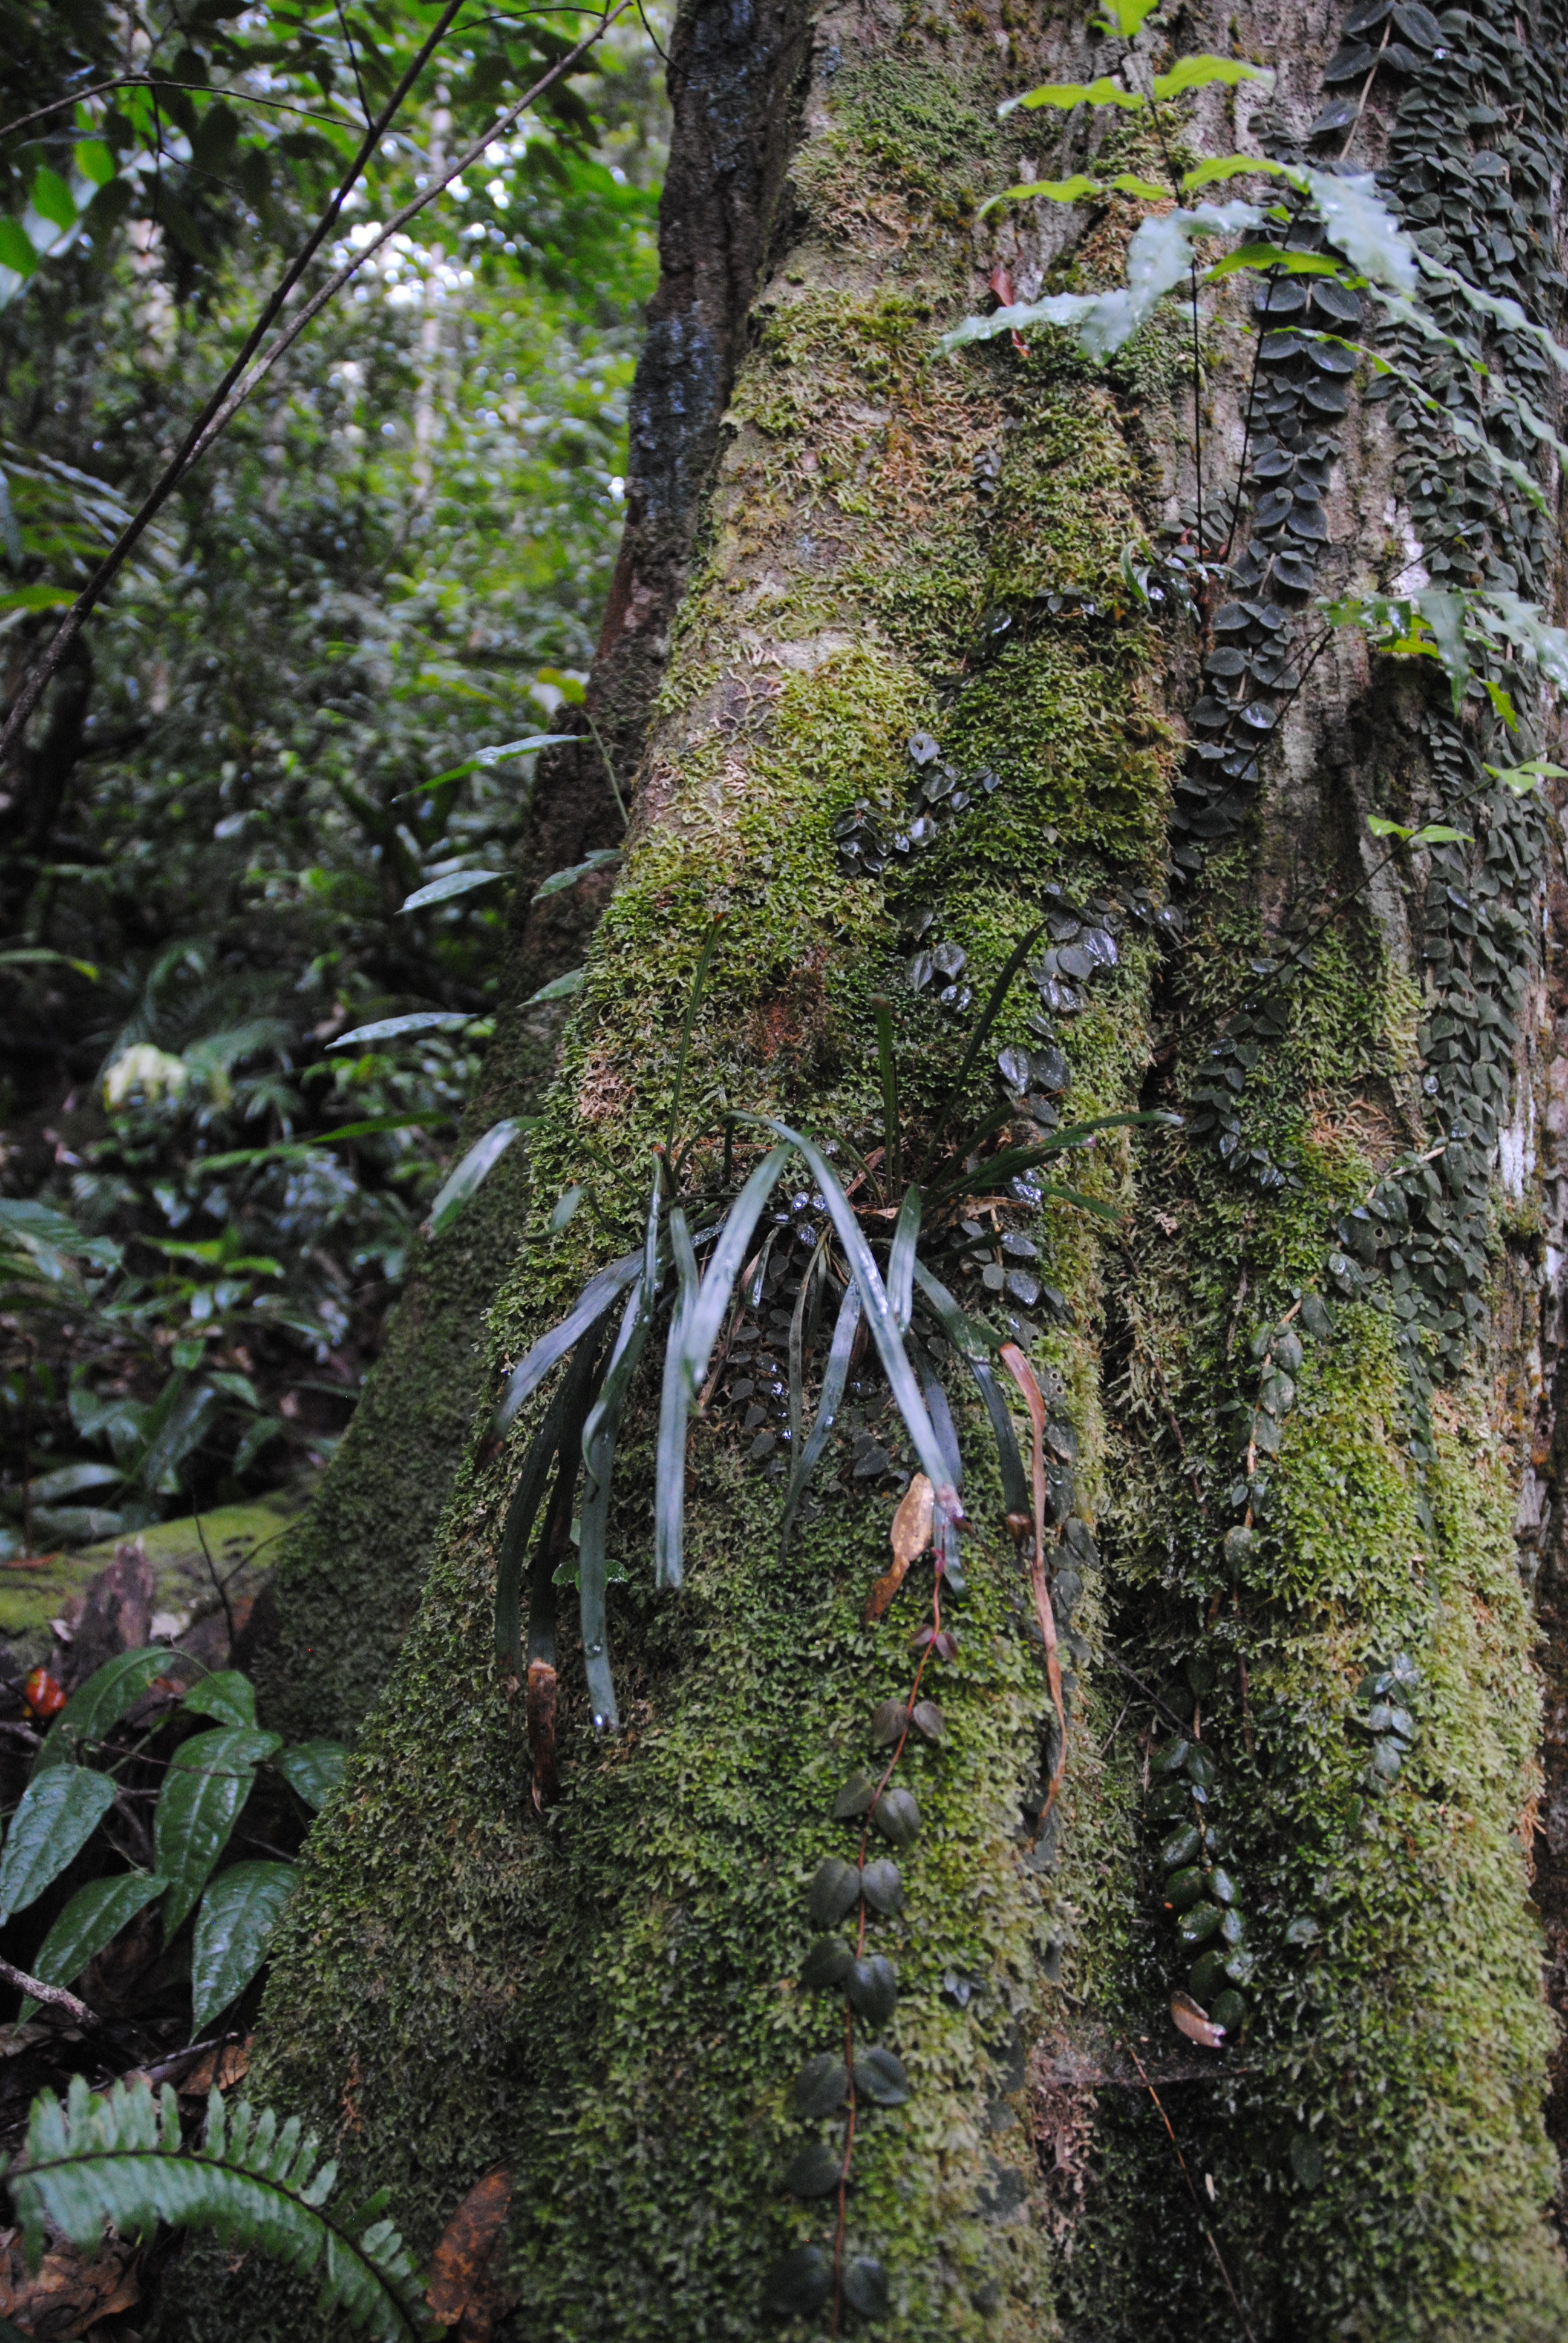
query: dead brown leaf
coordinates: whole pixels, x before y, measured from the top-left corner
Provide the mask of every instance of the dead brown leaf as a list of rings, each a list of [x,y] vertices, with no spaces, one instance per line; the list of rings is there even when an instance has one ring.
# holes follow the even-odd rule
[[[532,1765],[532,1799],[536,1811],[542,1813],[559,1795],[556,1753],[557,1671],[549,1663],[540,1660],[529,1661],[527,1674],[526,1706],[528,1735]]]
[[[48,2247],[35,2274],[28,2270],[17,2230],[0,2231],[0,2314],[19,2325],[37,2343],[73,2343],[105,2318],[135,2307],[141,2299],[137,2248],[121,2239],[108,2238],[90,2258],[65,2241]]]
[[[216,2046],[178,2081],[176,2087],[179,2096],[206,2097],[216,2084],[220,2092],[226,2092],[242,2080],[248,2071],[252,2036],[248,2036],[242,2042]]]
[[[1177,2029],[1187,2038],[1205,2047],[1215,2049],[1222,2047],[1225,2037],[1225,2028],[1211,2020],[1206,2011],[1187,1992],[1177,1990],[1171,1995],[1171,2014]]]
[[[931,1541],[934,1513],[934,1487],[923,1473],[915,1474],[894,1515],[890,1534],[894,1560],[888,1572],[876,1582],[868,1601],[865,1615],[868,1624],[882,1618],[896,1595],[914,1561],[926,1551]]]
[[[503,2232],[513,2187],[511,2173],[502,2167],[477,2183],[457,2209],[433,2252],[427,2301],[437,2324],[457,2329],[459,2343],[487,2343],[496,2320],[505,2308],[498,2268]]]

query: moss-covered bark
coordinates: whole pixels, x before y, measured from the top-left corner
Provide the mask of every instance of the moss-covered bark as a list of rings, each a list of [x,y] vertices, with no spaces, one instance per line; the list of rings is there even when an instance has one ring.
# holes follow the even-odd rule
[[[904,984],[911,929],[961,951],[975,996],[1053,903],[1181,890],[1181,920],[1122,926],[1118,969],[1062,1030],[1077,1112],[1190,1100],[1232,1064],[1239,1139],[1200,1112],[1181,1135],[1101,1142],[1081,1181],[1133,1212],[1119,1241],[1063,1203],[1039,1216],[1042,1269],[1072,1320],[1031,1336],[1076,1446],[1074,1587],[1058,1578],[1071,1702],[1064,1797],[1037,1833],[1050,1708],[978,1427],[960,1414],[972,1521],[957,1654],[939,1673],[949,1737],[911,1762],[923,1822],[900,1916],[879,1925],[901,1983],[888,2036],[914,2082],[908,2106],[865,2120],[849,2238],[887,2263],[899,2338],[1548,2338],[1568,2314],[1541,2112],[1549,2037],[1523,1844],[1537,1778],[1533,1623],[1512,1536],[1535,1241],[1523,1152],[1541,1011],[1529,971],[1543,826],[1502,800],[1477,807],[1474,868],[1438,866],[1423,906],[1394,872],[1334,910],[1261,1041],[1217,1061],[1284,925],[1367,876],[1366,805],[1432,806],[1467,742],[1421,689],[1336,653],[1283,719],[1261,786],[1196,833],[1176,794],[1176,719],[1197,694],[1188,636],[1138,615],[1118,558],[1194,490],[1179,415],[1181,343],[1152,327],[1109,377],[1050,344],[933,366],[932,346],[990,272],[1109,267],[1128,224],[1112,208],[1076,250],[971,226],[976,196],[1060,158],[1032,119],[995,123],[996,99],[1091,56],[1065,15],[1038,46],[1003,15],[903,20],[855,1],[817,20],[800,140],[638,781],[634,836],[529,1160],[489,1339],[492,1369],[515,1359],[639,1224],[701,939],[724,922],[693,1039],[686,1120],[701,1132],[730,1109],[783,1112],[857,1148],[880,1134],[873,1004],[894,996],[913,1129],[952,1073],[975,1011]],[[611,1624],[625,1730],[598,1741],[567,1653],[562,1803],[534,1816],[517,1688],[497,1681],[491,1621],[498,1533],[518,1453],[463,1463],[417,1620],[339,1798],[319,1825],[268,1991],[255,2083],[317,2118],[425,2246],[478,2173],[510,2167],[515,2333],[532,2338],[755,2338],[769,2265],[828,2220],[784,2194],[792,2074],[835,2036],[832,2006],[798,1984],[814,1866],[853,1847],[828,1813],[879,1701],[905,1686],[910,1611],[863,1624],[893,1504],[845,1468],[784,1558],[776,1482],[721,1416],[693,1437],[685,1590],[649,1592],[652,1419],[640,1400],[618,1483]],[[1171,2029],[1170,1993],[1188,1983],[1155,1858],[1171,1711],[1201,1750],[1252,1958],[1230,2046],[1198,2052]],[[1000,774],[930,847],[873,878],[847,865],[834,824],[904,811],[922,729],[966,775]],[[1371,408],[1346,426],[1330,510],[1354,575],[1382,560],[1364,524],[1400,489],[1398,426]],[[180,2334],[305,2332],[287,2291],[246,2274],[182,2298]],[[1273,135],[1311,120],[1328,31],[1282,7],[1246,35],[1287,67]],[[1242,345],[1223,308],[1211,329],[1211,443],[1233,444]],[[1447,1021],[1421,981],[1442,940],[1447,999],[1503,1005]],[[1241,1514],[1231,1483],[1261,1449],[1271,1488]],[[1139,2077],[1141,2062],[1182,2139],[1193,2196]],[[550,1207],[576,1182],[585,1207],[552,1237]],[[1385,1749],[1372,1701],[1412,1712]],[[1029,1039],[1021,998],[995,1040]]]

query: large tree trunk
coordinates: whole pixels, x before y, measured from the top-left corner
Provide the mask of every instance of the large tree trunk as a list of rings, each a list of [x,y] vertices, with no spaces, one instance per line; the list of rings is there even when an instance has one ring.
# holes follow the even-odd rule
[[[899,2337],[1555,2338],[1568,2317],[1560,2253],[1546,2223],[1549,2021],[1528,1867],[1538,1785],[1533,1567],[1561,1546],[1552,1482],[1562,1183],[1544,1188],[1536,1132],[1560,1121],[1559,933],[1541,813],[1483,783],[1471,705],[1344,640],[1283,709],[1259,778],[1182,772],[1181,719],[1207,738],[1195,628],[1141,616],[1119,573],[1134,546],[1197,498],[1185,341],[1159,321],[1108,374],[1050,342],[931,365],[936,333],[973,307],[999,262],[1016,291],[1072,257],[1090,283],[1115,268],[1127,226],[1116,214],[973,223],[975,199],[1082,162],[1086,133],[994,106],[1045,74],[1104,68],[1058,10],[1042,40],[989,13],[910,18],[854,0],[818,17],[788,186],[638,781],[634,845],[594,949],[509,1239],[490,1364],[517,1359],[588,1273],[636,1237],[701,939],[721,913],[686,1091],[691,1129],[730,1108],[781,1112],[864,1150],[877,1144],[876,999],[896,1000],[912,1134],[1013,944],[1065,900],[1119,942],[1119,963],[1060,1024],[1074,1112],[1185,1105],[1182,1134],[1103,1141],[1083,1177],[1129,1209],[1123,1240],[1067,1203],[1037,1216],[1061,1322],[1022,1327],[1053,1401],[1056,1609],[1070,1665],[1065,1788],[1042,1789],[1055,1755],[1048,1692],[982,1425],[953,1393],[970,1474],[958,1654],[934,1677],[947,1737],[912,1760],[920,1843],[877,1942],[896,1959],[910,2097],[862,2112],[849,2248],[888,2267]],[[694,1433],[679,1596],[653,1595],[648,1564],[653,1422],[645,1393],[615,1514],[627,1581],[611,1602],[625,1729],[597,1740],[572,1654],[564,1663],[561,1800],[541,1822],[529,1799],[524,1722],[492,1657],[497,1544],[518,1444],[460,1471],[422,1608],[345,1788],[317,1832],[269,1990],[257,2083],[316,2115],[423,2246],[468,2185],[498,2163],[514,2175],[510,2252],[517,2334],[689,2339],[767,2332],[765,2285],[788,2248],[832,2239],[833,2211],[789,2197],[782,2175],[810,2127],[789,2087],[801,2062],[833,2046],[832,2000],[798,1984],[819,1862],[854,1850],[834,1792],[867,1755],[873,1707],[909,1682],[908,1636],[923,1614],[911,1590],[865,1624],[896,1487],[848,1454],[781,1556],[772,1462],[720,1410]],[[1416,42],[1351,158],[1393,161],[1399,196],[1466,271],[1544,304],[1553,258],[1552,176],[1563,130],[1561,31],[1554,13],[1523,38],[1512,9],[1447,19],[1443,55]],[[1334,464],[1319,586],[1386,576],[1418,551],[1432,572],[1550,590],[1551,538],[1462,472],[1398,397],[1321,419]],[[1240,2036],[1217,2053],[1172,2030],[1171,1990],[1189,1983],[1164,1896],[1160,1774],[1171,1715],[1198,1738],[1252,1959]],[[1241,28],[1281,71],[1267,106],[1253,95],[1208,104],[1202,135],[1220,149],[1302,137],[1337,35],[1326,10],[1273,6]],[[995,770],[934,843],[877,873],[840,830],[859,799],[891,818],[911,807],[910,736],[928,732],[967,782]],[[1250,349],[1223,301],[1209,340],[1204,494],[1230,496]],[[1441,820],[1464,790],[1471,842],[1378,868],[1368,810]],[[906,980],[918,913],[924,939],[967,953],[948,1007]],[[1446,182],[1427,156],[1490,146],[1507,170]],[[233,2330],[235,2289],[182,2311],[184,2335]],[[1236,1480],[1277,1448],[1267,1503],[1251,1527]],[[302,2330],[244,2281],[247,2336]],[[559,1193],[582,1182],[588,1203],[561,1237],[548,1218]],[[769,111],[782,121],[796,93],[779,39]]]

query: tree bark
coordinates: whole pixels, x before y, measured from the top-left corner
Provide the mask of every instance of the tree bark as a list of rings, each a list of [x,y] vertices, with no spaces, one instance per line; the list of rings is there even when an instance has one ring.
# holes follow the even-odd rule
[[[877,1002],[890,998],[910,1143],[926,1131],[988,989],[1020,939],[1080,952],[1010,999],[992,1047],[1039,1048],[1043,1013],[1070,1069],[1070,1114],[1180,1106],[1182,1133],[1101,1139],[1081,1172],[1127,1212],[1118,1236],[1070,1202],[983,1199],[975,1209],[1039,1246],[1030,1281],[976,1302],[1011,1312],[1050,1402],[1054,1621],[1068,1669],[1064,1779],[1029,1590],[986,1463],[982,1417],[950,1393],[969,1475],[958,1644],[932,1667],[947,1736],[910,1759],[920,1842],[903,1855],[903,1912],[876,1924],[900,1999],[884,2037],[909,2067],[900,2109],[859,2109],[846,2253],[885,2265],[890,2334],[937,2337],[1556,2338],[1568,2313],[1543,2119],[1551,2043],[1528,1860],[1541,1786],[1532,1584],[1542,1554],[1561,1590],[1556,1397],[1563,944],[1541,811],[1486,786],[1555,720],[1517,684],[1522,737],[1507,746],[1414,664],[1327,643],[1251,704],[1273,711],[1249,768],[1200,671],[1207,630],[1145,615],[1125,585],[1121,548],[1233,493],[1254,347],[1243,297],[1219,295],[1206,329],[1200,490],[1185,327],[1161,320],[1097,372],[1048,337],[933,364],[933,346],[999,267],[1030,298],[1047,270],[1118,269],[1131,218],[1117,208],[975,223],[976,200],[1015,179],[1063,176],[1101,144],[1118,169],[1159,167],[1123,121],[1011,116],[996,102],[1114,64],[1054,10],[1042,37],[984,10],[930,19],[855,0],[814,19],[808,95],[658,691],[624,874],[608,904],[544,1121],[492,1320],[489,1376],[560,1316],[588,1273],[635,1242],[674,1083],[676,1042],[709,923],[724,921],[692,1039],[686,1128],[772,1111],[866,1153],[880,1141]],[[542,1820],[531,1801],[521,1696],[493,1663],[493,1582],[519,1437],[457,1477],[418,1617],[340,1795],[320,1823],[266,1994],[256,2087],[327,2127],[424,2248],[478,2175],[513,2173],[512,2331],[521,2337],[755,2338],[780,2256],[835,2234],[834,2206],[789,2194],[783,2177],[812,2125],[791,2110],[800,2065],[842,2035],[832,1999],[800,1983],[809,1883],[851,1831],[829,1818],[880,1701],[903,1695],[922,1564],[879,1624],[865,1598],[886,1562],[897,1433],[858,1400],[817,1512],[782,1554],[773,1459],[717,1408],[689,1450],[687,1584],[650,1592],[651,1399],[633,1410],[615,1510],[612,1616],[624,1730],[596,1738],[574,1654],[563,1658],[559,1799]],[[1495,1],[1444,23],[1437,47],[1420,11],[1349,162],[1386,167],[1388,191],[1467,273],[1545,306],[1558,291],[1553,158],[1561,146],[1563,28]],[[1323,447],[1329,548],[1267,543],[1265,479],[1242,526],[1230,594],[1289,612],[1299,666],[1309,590],[1422,572],[1551,595],[1551,533],[1490,491],[1480,498],[1420,409],[1264,372],[1253,448]],[[1234,44],[1280,70],[1273,96],[1248,89],[1200,102],[1193,150],[1335,151],[1319,121],[1338,22],[1314,5],[1260,9]],[[1161,1842],[1217,1824],[1232,1980],[1188,1975]],[[271,2286],[184,2304],[182,2335],[304,2331]],[[927,735],[973,801],[908,836]],[[1216,2050],[1176,2030],[1171,1996],[1244,1986]],[[1367,813],[1446,821],[1468,839],[1388,860]],[[1535,1842],[1544,1903],[1563,1854],[1553,1823]],[[1186,27],[1180,47],[1229,48],[1231,20]],[[1519,380],[1522,345],[1488,347],[1494,385]],[[548,1215],[568,1183],[587,1201],[561,1235]]]

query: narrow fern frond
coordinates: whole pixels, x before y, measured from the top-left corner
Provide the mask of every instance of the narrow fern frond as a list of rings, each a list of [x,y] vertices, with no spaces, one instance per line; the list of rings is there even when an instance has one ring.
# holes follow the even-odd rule
[[[65,2107],[52,2093],[41,2093],[31,2112],[24,2161],[13,2169],[0,2162],[30,2260],[35,2268],[50,2227],[87,2253],[96,2247],[106,2224],[132,2237],[159,2223],[213,2234],[230,2249],[264,2251],[306,2277],[320,2272],[322,2312],[342,2308],[352,2327],[379,2343],[422,2343],[434,2330],[415,2267],[377,2197],[351,2222],[325,2209],[337,2168],[329,2163],[312,2172],[317,2144],[292,2116],[281,2127],[271,2109],[256,2115],[244,2101],[226,2110],[216,2089],[210,2094],[205,2143],[197,2149],[182,2145],[176,2096],[166,2085],[160,2104],[146,2083],[116,2084],[107,2095],[93,2094],[80,2077],[72,2081]]]

